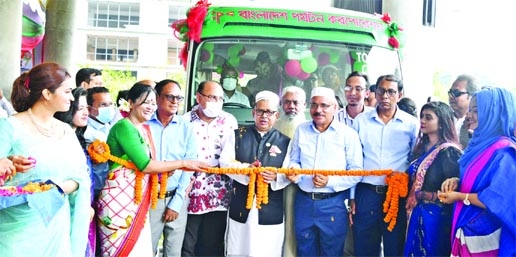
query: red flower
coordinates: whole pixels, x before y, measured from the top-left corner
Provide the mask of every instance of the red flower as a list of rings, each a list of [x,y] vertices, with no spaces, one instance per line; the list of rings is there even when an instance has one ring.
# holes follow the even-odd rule
[[[386,14],[383,14],[381,18],[385,23],[390,24],[391,22],[392,21],[390,16],[389,13],[384,13]]]
[[[397,38],[392,36],[392,38],[391,36],[388,40],[389,45],[393,47],[394,48],[399,48],[399,42]]]

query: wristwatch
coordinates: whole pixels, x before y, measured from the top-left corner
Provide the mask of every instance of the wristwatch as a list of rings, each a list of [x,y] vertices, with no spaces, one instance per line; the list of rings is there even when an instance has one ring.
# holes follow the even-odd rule
[[[463,201],[464,205],[470,206],[469,205],[471,204],[469,200],[468,201],[469,193],[466,193],[465,199]]]

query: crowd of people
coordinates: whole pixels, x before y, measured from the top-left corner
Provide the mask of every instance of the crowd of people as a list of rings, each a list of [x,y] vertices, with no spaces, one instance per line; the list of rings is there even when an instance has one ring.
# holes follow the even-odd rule
[[[300,256],[515,256],[516,250],[516,195],[511,183],[516,180],[516,98],[509,90],[496,87],[479,88],[472,76],[460,75],[450,87],[448,103],[430,100],[418,110],[404,95],[404,83],[394,75],[379,76],[375,85],[370,85],[368,76],[359,72],[351,72],[342,84],[336,79],[338,70],[328,67],[321,76],[335,82],[333,87],[313,86],[308,97],[305,90],[295,85],[284,86],[278,95],[266,85],[268,56],[261,54],[257,60],[262,76],[252,83],[258,85],[250,98],[235,90],[239,73],[229,67],[222,72],[220,82],[207,80],[197,84],[195,106],[182,116],[177,113],[185,98],[177,81],[165,79],[155,83],[140,80],[125,92],[110,92],[102,83],[101,70],[82,68],[73,79],[65,68],[55,63],[42,63],[23,73],[14,81],[10,101],[0,91],[0,103],[13,109],[0,120],[0,185],[13,186],[40,181],[49,181],[59,189],[38,198],[31,198],[9,205],[10,198],[4,195],[0,209],[0,253],[5,256],[158,256]],[[384,221],[384,205],[388,190],[385,176],[354,176],[318,174],[277,173],[276,168],[353,171],[390,170],[408,174],[408,195],[397,202],[397,222],[392,230]],[[245,174],[217,174],[208,172],[213,166],[235,170],[257,167],[270,167],[256,176],[267,185],[268,202],[257,206],[260,199],[254,198],[250,209],[248,201],[249,190],[255,190],[253,177]],[[240,126],[232,115],[223,110],[223,102],[237,98],[236,103],[252,108],[254,124]],[[119,113],[115,105],[127,101],[128,109]],[[112,93],[117,93],[120,99],[113,103]],[[305,109],[309,109],[310,119],[306,120]]]

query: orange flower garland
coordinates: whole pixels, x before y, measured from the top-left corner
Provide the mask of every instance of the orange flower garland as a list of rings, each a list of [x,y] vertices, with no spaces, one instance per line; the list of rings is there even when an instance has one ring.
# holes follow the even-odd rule
[[[261,167],[254,167],[252,168],[210,168],[207,172],[217,174],[236,174],[249,175],[250,178],[248,188],[248,192],[246,204],[246,209],[251,209],[253,200],[255,196],[255,188],[257,189],[256,194],[256,206],[259,210],[262,204],[268,204],[268,185],[260,174],[266,170],[289,175],[312,175],[319,174],[327,176],[386,176],[386,182],[388,189],[385,201],[383,205],[383,210],[386,214],[384,221],[389,224],[388,228],[391,232],[396,223],[397,215],[398,211],[399,197],[406,197],[408,192],[408,174],[401,172],[394,172],[391,170],[321,170],[297,169],[287,168]]]
[[[166,189],[167,188],[168,172],[167,174],[166,172],[161,174],[160,184],[160,188],[162,188]],[[166,190],[161,190],[158,197],[159,199],[163,199],[165,198]]]
[[[138,169],[134,163],[124,159],[111,155],[109,147],[106,143],[99,140],[95,140],[94,142],[89,145],[87,150],[92,160],[97,163],[103,163],[109,160],[116,163],[121,165],[126,168],[134,170],[136,176],[135,183],[135,198],[134,200],[136,204],[140,204],[142,200],[143,181],[145,174]],[[158,174],[152,174],[150,179],[151,187],[151,198],[152,208],[155,209],[158,197],[161,199],[164,199],[165,197],[166,190],[161,190],[164,192],[160,192],[158,196],[158,182],[162,188],[166,188],[167,181],[168,177],[168,173],[163,173],[161,181],[160,182]],[[108,178],[111,179],[115,176],[111,171],[108,175]]]

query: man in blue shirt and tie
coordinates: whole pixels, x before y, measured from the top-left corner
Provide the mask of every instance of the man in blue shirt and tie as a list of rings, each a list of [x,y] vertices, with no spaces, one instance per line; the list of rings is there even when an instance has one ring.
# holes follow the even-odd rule
[[[398,110],[397,103],[402,96],[403,86],[402,81],[394,75],[386,75],[378,78],[376,92],[377,108],[359,115],[354,120],[353,126],[358,133],[362,143],[364,160],[364,170],[376,170],[389,169],[400,172],[405,172],[409,165],[411,152],[416,142],[419,129],[419,121],[408,113]],[[406,221],[405,199],[400,199],[397,223],[392,232],[387,230],[388,224],[384,222],[383,203],[385,201],[387,189],[384,176],[365,176],[356,187],[355,200],[350,202],[353,214],[354,256],[379,256],[382,239],[384,248],[384,256],[402,256],[405,239]]]
[[[348,228],[348,212],[344,201],[352,196],[355,185],[359,182],[361,177],[353,176],[328,176],[318,174],[314,175],[288,175],[289,180],[298,185],[300,189],[296,195],[294,206],[295,229],[297,244],[297,256],[342,256],[344,249],[344,243]],[[363,162],[362,148],[357,134],[353,129],[338,121],[334,116],[338,108],[334,92],[331,88],[317,87],[312,90],[310,102],[310,112],[312,120],[299,125],[293,137],[290,161],[290,167],[305,169],[343,170],[361,170]]]

